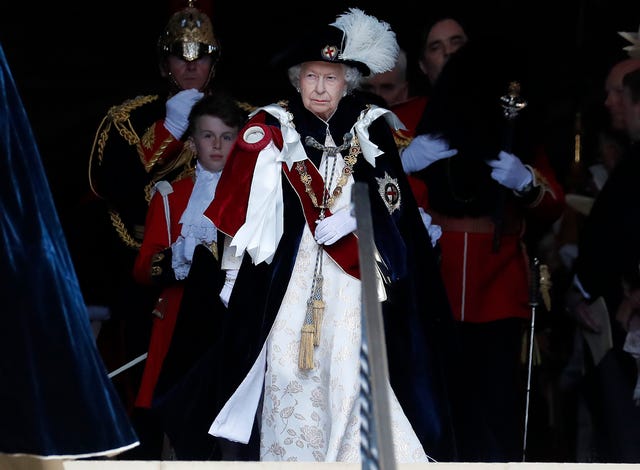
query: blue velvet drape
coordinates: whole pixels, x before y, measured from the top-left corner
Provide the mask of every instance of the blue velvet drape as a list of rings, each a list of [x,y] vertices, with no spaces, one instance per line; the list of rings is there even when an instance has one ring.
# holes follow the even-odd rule
[[[0,453],[72,458],[114,454],[138,444],[138,440],[122,404],[112,385],[96,348],[79,285],[31,127],[3,50],[0,44]]]

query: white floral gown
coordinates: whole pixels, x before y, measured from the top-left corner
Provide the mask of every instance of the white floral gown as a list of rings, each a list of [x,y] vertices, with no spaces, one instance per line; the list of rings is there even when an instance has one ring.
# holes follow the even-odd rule
[[[310,295],[318,246],[309,229],[305,227],[291,279],[266,344],[266,368],[261,425],[261,460],[344,462],[360,462],[360,385],[359,370],[360,366],[361,320],[360,281],[347,274],[325,253],[323,263],[323,299],[326,304],[322,326],[320,344],[314,348],[314,369],[301,371],[298,367],[298,353],[301,329],[304,321],[307,301]],[[395,457],[398,462],[424,462],[429,460],[389,384],[389,390]],[[350,204],[353,178],[349,177],[342,194],[335,202],[332,213]],[[339,154],[335,175],[340,174],[345,163]],[[325,157],[319,173],[325,175]]]

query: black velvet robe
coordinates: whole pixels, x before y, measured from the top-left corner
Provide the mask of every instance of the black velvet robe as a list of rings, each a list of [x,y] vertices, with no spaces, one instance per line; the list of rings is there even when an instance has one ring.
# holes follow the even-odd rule
[[[404,173],[390,129],[384,119],[378,119],[369,128],[370,138],[385,153],[376,159],[375,169],[361,155],[353,169],[354,180],[368,183],[376,246],[386,264],[391,281],[387,288],[388,300],[382,303],[391,384],[403,408],[428,454],[438,460],[454,460],[456,453],[448,391],[452,370],[444,365],[447,360],[453,365],[455,341],[452,328],[452,319],[443,285],[440,278],[436,250],[432,247]],[[180,459],[220,458],[213,436],[204,436],[216,415],[244,378],[258,355],[279,309],[289,281],[305,223],[299,197],[283,173],[284,231],[271,264],[254,265],[249,256],[245,256],[234,287],[219,338],[183,382],[159,400],[159,409],[165,418],[170,439]],[[350,95],[342,99],[336,112],[329,121],[330,131],[337,145],[342,144],[342,137],[349,131],[366,105],[357,96]],[[303,107],[297,95],[290,102],[288,108],[303,142],[308,135],[324,143],[326,124]],[[400,209],[390,214],[379,192],[379,180],[387,175],[397,180],[401,195]],[[306,147],[307,154],[316,166],[320,165],[321,151]],[[253,119],[275,125],[271,117],[262,113]],[[245,458],[259,460],[258,448],[250,446],[256,453],[250,452]]]

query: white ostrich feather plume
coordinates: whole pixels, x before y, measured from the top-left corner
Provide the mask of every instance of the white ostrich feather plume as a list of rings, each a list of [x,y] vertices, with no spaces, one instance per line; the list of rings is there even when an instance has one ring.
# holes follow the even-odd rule
[[[342,60],[349,60],[361,62],[368,66],[372,74],[388,71],[394,67],[399,53],[399,46],[396,39],[396,34],[391,29],[389,24],[363,12],[357,8],[350,8],[348,12],[341,14],[331,25],[340,29],[346,34],[346,40],[342,52],[338,57]]]
[[[618,34],[631,43],[631,44],[623,48],[631,58],[640,58],[640,30],[637,32],[618,32]]]

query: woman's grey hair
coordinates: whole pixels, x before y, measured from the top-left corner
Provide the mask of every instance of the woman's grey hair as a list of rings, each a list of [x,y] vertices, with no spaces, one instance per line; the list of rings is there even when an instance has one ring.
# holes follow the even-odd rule
[[[362,73],[356,67],[344,64],[341,64],[345,71],[345,78],[347,85],[346,93],[350,93],[355,89],[359,87],[363,77]],[[300,90],[300,76],[302,64],[298,64],[290,67],[288,70],[288,77],[290,82],[296,90]]]

